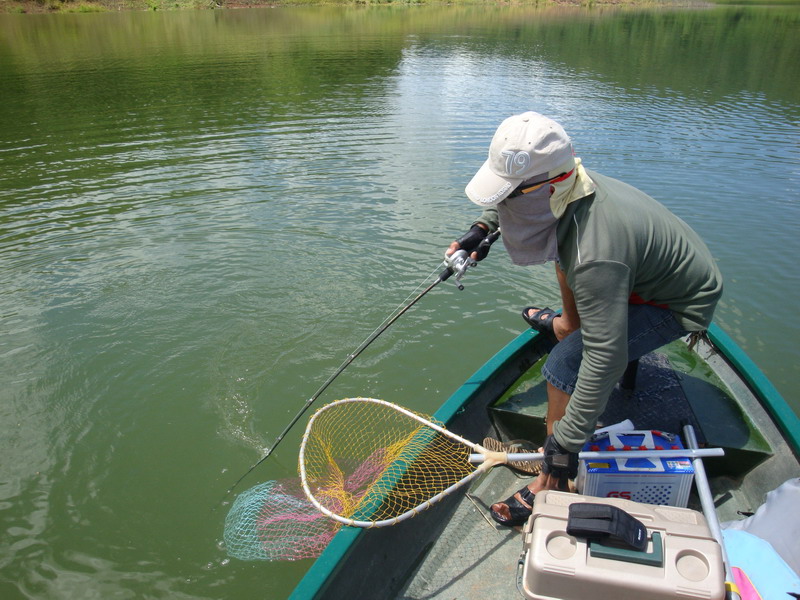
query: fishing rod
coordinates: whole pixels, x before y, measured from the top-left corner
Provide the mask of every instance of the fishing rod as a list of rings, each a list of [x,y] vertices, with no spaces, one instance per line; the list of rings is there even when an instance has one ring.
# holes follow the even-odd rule
[[[445,268],[434,281],[392,317],[388,319],[365,339],[344,361],[340,366],[305,403],[300,410],[276,438],[272,446],[268,448],[264,456],[251,466],[226,492],[226,497],[237,487],[239,483],[270,456],[288,433],[302,417],[310,407],[345,369],[370,345],[385,331],[420,300],[440,283],[449,279],[454,276],[455,282],[459,290],[463,290],[464,286],[461,281],[468,269],[477,266],[477,261],[470,256],[471,252],[460,248],[450,255],[446,255],[443,264]],[[500,236],[500,229],[487,235],[482,242],[483,246],[488,249]]]

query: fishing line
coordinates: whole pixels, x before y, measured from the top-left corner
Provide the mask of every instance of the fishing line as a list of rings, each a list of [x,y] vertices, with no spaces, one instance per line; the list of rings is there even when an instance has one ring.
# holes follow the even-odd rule
[[[359,348],[373,335],[391,320],[395,319],[395,313],[402,311],[413,297],[427,284],[428,280],[436,274],[440,267],[436,267],[431,272],[431,273],[420,282],[415,289],[411,291],[405,299],[401,301],[398,305],[379,326],[356,348]]]
[[[431,290],[444,279],[438,278],[429,285],[410,302],[403,306],[388,318],[365,339],[343,362],[328,378],[321,386],[305,403],[301,409],[293,418],[281,433],[276,438],[273,444],[266,452],[264,456],[250,467],[226,492],[226,496],[230,494],[242,480],[269,457],[292,428],[302,417],[311,405],[356,358],[376,339],[398,319]]]
[[[288,433],[302,417],[308,409],[333,382],[367,347],[429,292],[440,283],[454,276],[459,289],[464,289],[460,281],[468,269],[477,265],[477,261],[471,258],[465,250],[461,249],[446,257],[444,262],[445,270],[441,272],[433,282],[429,284],[410,301],[408,301],[428,280],[441,267],[437,266],[409,295],[406,299],[405,303],[401,303],[391,316],[386,319],[355,349],[306,402],[285,428],[276,438],[272,446],[268,448],[264,456],[251,466],[226,492],[225,499],[236,488],[238,484],[269,457]],[[486,246],[490,245],[500,237],[500,231],[498,230],[485,237]]]

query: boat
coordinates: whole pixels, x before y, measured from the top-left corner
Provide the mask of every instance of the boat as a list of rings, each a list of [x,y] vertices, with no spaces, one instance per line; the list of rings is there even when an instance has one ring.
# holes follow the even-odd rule
[[[686,423],[693,425],[700,446],[724,448],[724,458],[707,458],[703,463],[718,521],[734,521],[756,510],[764,501],[767,492],[800,475],[800,419],[757,367],[720,327],[713,323],[705,337],[679,340],[641,358],[628,372],[612,395],[600,421],[605,424],[631,419],[637,429],[679,432]],[[501,528],[489,518],[489,505],[512,494],[531,479],[501,465],[413,518],[397,525],[376,529],[342,527],[293,591],[290,600],[335,599],[508,599],[521,597],[518,588],[523,537],[518,528]],[[506,442],[522,438],[539,443],[545,438],[546,393],[541,367],[552,345],[543,335],[528,329],[514,338],[451,395],[432,417],[452,431],[474,442],[490,437]],[[702,512],[700,493],[693,487],[687,507]]]

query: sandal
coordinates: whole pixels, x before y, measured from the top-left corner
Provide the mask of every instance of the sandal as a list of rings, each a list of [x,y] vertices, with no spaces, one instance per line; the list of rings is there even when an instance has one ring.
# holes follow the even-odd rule
[[[504,501],[496,504],[503,504],[507,506],[509,510],[510,518],[506,520],[501,514],[490,508],[491,517],[498,523],[503,526],[512,527],[525,524],[532,514],[534,501],[534,494],[525,486],[516,493]],[[518,494],[522,502],[516,497]]]
[[[554,311],[548,307],[540,308],[531,306],[523,309],[522,314],[523,319],[535,330],[547,336],[555,345],[558,341],[554,331],[553,322],[555,318],[561,316],[560,313]],[[531,310],[536,311],[533,315],[528,315]]]
[[[488,450],[498,452],[515,453],[536,452],[538,447],[526,440],[515,440],[505,443],[490,437],[486,437],[482,442],[482,446]],[[542,464],[542,460],[536,461],[510,461],[505,465],[520,473],[528,475],[537,475],[541,472]]]

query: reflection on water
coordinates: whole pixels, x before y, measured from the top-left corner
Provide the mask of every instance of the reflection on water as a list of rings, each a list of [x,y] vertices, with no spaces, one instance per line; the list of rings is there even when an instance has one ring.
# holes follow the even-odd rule
[[[8,541],[0,547],[0,597],[285,597],[308,563],[250,565],[228,560],[219,543],[226,506],[213,510],[224,493],[343,359],[437,267],[443,249],[476,215],[462,188],[482,160],[497,122],[513,112],[533,108],[563,121],[588,166],[643,188],[691,223],[707,239],[726,277],[726,298],[717,318],[792,402],[797,385],[796,318],[785,301],[795,289],[800,168],[797,8],[686,10],[482,8],[274,9],[166,14],[0,15],[0,75],[4,110],[0,114],[0,358],[0,451],[0,509]],[[496,249],[458,291],[448,284],[428,296],[354,363],[320,401],[351,395],[372,395],[430,412],[497,347],[522,327],[517,309],[531,303],[558,304],[551,268],[519,269]],[[293,475],[299,430],[242,486]]]

